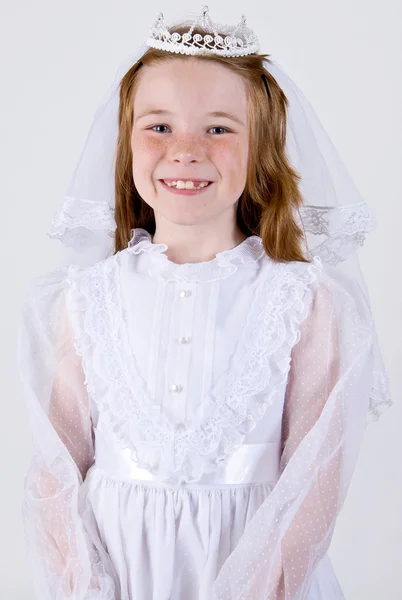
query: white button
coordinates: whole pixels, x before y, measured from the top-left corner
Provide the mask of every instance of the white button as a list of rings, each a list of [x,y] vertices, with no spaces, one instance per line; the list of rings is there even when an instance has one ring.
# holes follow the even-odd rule
[[[179,294],[181,298],[183,298],[191,295],[191,291],[189,290],[181,290]]]
[[[189,342],[189,338],[187,337],[180,337],[179,339],[179,343],[184,344],[188,343]]]
[[[170,388],[172,392],[180,392],[182,389],[180,385],[176,384],[172,384]]]

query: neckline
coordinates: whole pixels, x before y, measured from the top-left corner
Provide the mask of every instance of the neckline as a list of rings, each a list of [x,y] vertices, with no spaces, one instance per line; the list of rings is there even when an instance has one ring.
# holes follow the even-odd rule
[[[167,255],[168,245],[164,243],[153,243],[153,236],[144,228],[134,228],[131,232],[132,236],[128,244],[128,251],[135,255],[143,254],[146,258],[148,273],[151,277],[180,281],[193,281],[206,282],[224,278],[236,272],[239,266],[256,262],[266,253],[260,237],[252,234],[235,247],[218,252],[213,259],[207,261],[179,264],[169,260]]]

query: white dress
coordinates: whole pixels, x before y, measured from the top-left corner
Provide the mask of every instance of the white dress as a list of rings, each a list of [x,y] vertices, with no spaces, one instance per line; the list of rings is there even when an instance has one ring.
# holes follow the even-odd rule
[[[266,255],[259,237],[253,235],[234,248],[217,254],[212,261],[179,265],[167,259],[165,244],[154,244],[146,230],[136,229],[128,248],[92,266],[62,268],[32,283],[24,313],[20,345],[20,364],[32,426],[34,453],[26,478],[23,510],[28,552],[38,600],[239,600],[340,600],[343,595],[327,554],[336,520],[347,493],[363,438],[373,381],[373,333],[367,307],[350,292],[349,283],[315,257],[311,263],[277,263]]]

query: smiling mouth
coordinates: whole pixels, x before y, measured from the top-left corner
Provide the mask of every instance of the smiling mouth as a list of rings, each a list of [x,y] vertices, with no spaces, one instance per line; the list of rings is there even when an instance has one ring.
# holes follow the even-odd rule
[[[212,182],[207,180],[189,179],[163,179],[159,181],[161,181],[170,188],[181,190],[196,190],[203,189],[209,186]]]

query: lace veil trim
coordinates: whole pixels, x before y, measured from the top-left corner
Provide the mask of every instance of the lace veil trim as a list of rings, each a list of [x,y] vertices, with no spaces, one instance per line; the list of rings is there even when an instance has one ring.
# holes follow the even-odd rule
[[[364,244],[366,234],[373,230],[377,225],[373,212],[366,201],[361,202],[337,207],[332,206],[324,207],[309,205],[303,205],[300,209],[300,214],[296,214],[296,220],[305,232],[307,239],[308,257],[319,255],[323,262],[335,266],[339,263],[345,261],[356,249]],[[322,241],[317,240],[316,236],[325,236]]]
[[[295,219],[307,235],[307,250],[310,259],[317,254],[324,262],[334,266],[343,261],[360,246],[364,244],[366,234],[373,230],[377,225],[375,217],[366,200],[340,206],[320,206],[304,204],[295,215]],[[113,209],[105,202],[67,196],[61,208],[54,217],[48,233],[49,237],[59,239],[67,246],[74,246],[84,251],[88,244],[93,244],[92,231],[104,231],[112,237],[116,228]],[[143,240],[147,241],[140,227],[133,231],[133,237],[129,244],[135,253],[142,250]],[[163,252],[167,248],[161,249],[159,244],[155,244],[159,252]],[[225,253],[221,253],[222,262],[226,258]],[[325,236],[321,242],[316,236]],[[259,236],[250,236],[255,239]]]

